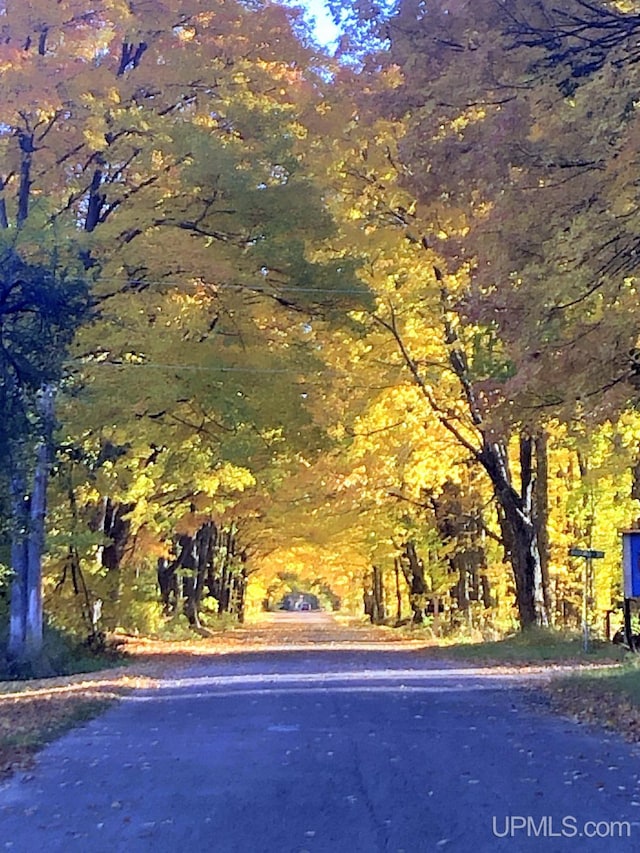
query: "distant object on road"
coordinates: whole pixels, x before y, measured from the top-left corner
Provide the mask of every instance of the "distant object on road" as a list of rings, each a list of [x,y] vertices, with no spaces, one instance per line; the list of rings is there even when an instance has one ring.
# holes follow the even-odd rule
[[[314,595],[310,593],[290,593],[283,598],[278,607],[279,610],[294,611],[317,611],[321,609],[319,599]]]

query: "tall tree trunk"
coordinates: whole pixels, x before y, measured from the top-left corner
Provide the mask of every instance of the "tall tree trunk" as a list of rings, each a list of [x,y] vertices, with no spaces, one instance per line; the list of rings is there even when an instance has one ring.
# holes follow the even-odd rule
[[[180,537],[179,542],[181,549],[178,561],[183,570],[182,577],[183,609],[191,628],[200,629],[198,602],[197,597],[197,579],[198,561],[195,537],[184,534]]]
[[[18,131],[18,141],[21,154],[18,194],[17,202],[18,202],[16,220],[18,229],[23,226],[29,214],[30,197],[32,182],[31,177],[33,154],[35,150],[34,134],[22,131]]]
[[[106,569],[107,595],[106,593],[107,611],[104,616],[104,624],[109,629],[114,629],[119,622],[118,606],[121,599],[123,582],[122,573],[122,562],[128,545],[131,528],[131,523],[127,516],[135,507],[134,502],[122,503],[118,501],[114,501],[109,497],[103,497],[99,512],[93,522],[92,528],[104,535],[109,541],[99,549],[99,564]]]
[[[409,598],[413,616],[412,620],[414,624],[422,624],[424,621],[427,590],[427,586],[424,574],[424,565],[418,556],[414,543],[410,541],[404,544],[402,568],[409,587]]]
[[[549,534],[548,476],[548,436],[544,430],[540,430],[535,438],[536,473],[535,496],[535,520],[541,571],[542,592],[545,611],[549,622],[553,622],[554,611],[551,593],[549,570],[550,553]]]
[[[11,589],[8,652],[11,659],[20,660],[25,654],[28,575],[28,530],[29,518],[26,477],[22,469],[23,461],[14,459],[12,463],[14,470],[11,477],[11,509],[12,519],[11,542],[11,566],[13,575]]]
[[[544,601],[541,563],[533,508],[532,438],[524,433],[520,439],[521,487],[517,492],[510,472],[506,440],[496,440],[492,427],[486,420],[486,405],[474,382],[466,352],[457,330],[460,317],[447,289],[442,271],[434,266],[434,276],[440,288],[444,337],[450,367],[458,379],[462,396],[469,417],[470,429],[461,427],[459,418],[452,415],[448,407],[440,405],[431,385],[422,375],[418,361],[413,358],[402,335],[393,305],[389,321],[376,315],[377,321],[393,335],[405,362],[414,380],[438,421],[483,468],[489,477],[497,500],[506,556],[512,566],[516,590],[516,601],[522,628],[547,623],[547,614]],[[425,239],[422,244],[428,250],[429,241]]]
[[[492,599],[490,582],[486,572],[483,571],[480,575],[481,596],[484,607],[489,608],[495,604]]]
[[[400,584],[400,562],[399,558],[394,558],[394,565],[395,590],[396,600],[396,622],[400,623],[402,619],[402,598]]]
[[[42,587],[42,559],[45,541],[46,499],[50,462],[50,445],[54,416],[54,387],[48,384],[40,392],[37,402],[37,410],[40,417],[40,438],[36,447],[32,489],[29,495],[27,486],[26,462],[23,449],[18,449],[12,460],[14,470],[11,475],[12,534],[11,558],[14,575],[10,608],[10,627],[8,649],[10,657],[19,661],[35,662],[42,652],[43,632]]]
[[[221,614],[231,612],[232,596],[233,574],[233,560],[235,548],[235,542],[232,529],[228,529],[225,534],[224,539],[224,543],[221,556],[222,566],[221,564],[219,595],[218,602],[218,613]]]
[[[157,578],[160,591],[163,615],[167,616],[171,616],[176,614],[178,606],[179,592],[178,582],[175,563],[170,561],[165,557],[159,557],[157,563]]]
[[[462,552],[451,557],[450,564],[454,570],[458,575],[458,581],[455,587],[454,592],[459,612],[468,615],[470,610],[470,601],[469,574],[466,554]]]
[[[379,565],[373,565],[372,569],[373,577],[374,616],[374,624],[382,624],[386,617],[385,597],[383,571]]]
[[[521,485],[520,494],[514,488],[509,467],[506,447],[501,442],[486,442],[479,457],[492,482],[499,509],[499,517],[506,555],[512,566],[516,591],[516,601],[522,629],[538,624],[547,624],[547,615],[544,601],[541,564],[534,516],[532,462],[532,438],[522,434],[520,441]]]
[[[243,565],[238,578],[236,611],[239,624],[244,624],[245,618],[246,591],[248,579],[246,567]],[[246,560],[246,555],[242,555],[243,564]]]
[[[365,612],[373,624],[382,624],[386,617],[383,575],[382,569],[378,565],[373,565],[365,580],[364,601]]]

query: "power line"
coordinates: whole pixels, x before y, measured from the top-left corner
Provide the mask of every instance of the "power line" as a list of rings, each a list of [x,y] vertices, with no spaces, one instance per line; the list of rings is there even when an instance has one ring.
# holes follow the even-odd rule
[[[66,365],[93,367],[93,366],[100,367],[105,366],[117,368],[120,367],[132,367],[139,368],[144,367],[158,369],[185,370],[209,372],[234,373],[284,374],[295,374],[300,372],[294,369],[238,367],[206,366],[188,364],[178,364],[147,362],[124,362],[102,361],[67,361]]]
[[[277,296],[283,293],[324,293],[336,296],[345,295],[371,296],[376,294],[365,288],[344,288],[336,289],[328,287],[301,287],[294,285],[283,285],[276,288],[267,288],[244,284],[224,283],[220,284],[169,279],[161,280],[124,280],[120,278],[99,278],[94,284],[119,284],[125,287],[169,286],[182,287],[189,285],[195,288],[201,287],[214,289],[245,291],[252,294],[263,294],[269,296]]]
[[[118,368],[122,367],[145,368],[175,370],[184,370],[198,372],[241,373],[267,375],[272,374],[281,375],[285,374],[292,375],[298,375],[304,381],[308,378],[317,378],[323,374],[327,374],[331,369],[321,369],[310,375],[302,376],[299,370],[292,368],[270,368],[240,367],[208,366],[189,364],[178,364],[151,362],[128,362],[67,360],[65,363],[67,367],[107,367]],[[339,374],[343,376],[349,375],[343,371]]]

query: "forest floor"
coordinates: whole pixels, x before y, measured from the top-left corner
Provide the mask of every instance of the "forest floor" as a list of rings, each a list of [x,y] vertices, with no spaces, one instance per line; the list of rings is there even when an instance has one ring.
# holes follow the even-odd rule
[[[106,707],[136,689],[153,689],[169,673],[205,660],[246,653],[306,648],[339,650],[351,647],[394,650],[415,649],[427,656],[490,669],[496,674],[531,674],[536,690],[542,689],[554,710],[585,722],[599,724],[618,731],[631,740],[640,741],[640,669],[633,663],[623,663],[619,648],[604,646],[585,657],[577,640],[523,642],[517,639],[496,643],[441,645],[418,630],[400,636],[394,629],[367,626],[354,619],[339,618],[329,622],[312,614],[301,624],[299,616],[287,622],[287,614],[277,614],[277,625],[267,617],[242,627],[234,628],[208,639],[168,641],[123,637],[123,664],[94,672],[26,681],[0,681],[0,778],[29,766],[37,750],[67,730],[101,713]]]

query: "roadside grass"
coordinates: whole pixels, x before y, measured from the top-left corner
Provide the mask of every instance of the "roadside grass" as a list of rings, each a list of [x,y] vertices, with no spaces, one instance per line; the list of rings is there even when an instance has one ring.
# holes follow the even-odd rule
[[[553,680],[545,689],[552,708],[556,711],[584,723],[599,725],[622,735],[625,739],[635,742],[640,741],[640,662],[637,655],[627,654],[624,664],[620,666],[577,672],[569,676]]]
[[[437,648],[438,654],[455,659],[490,665],[494,663],[522,665],[552,663],[572,663],[586,665],[594,664],[619,663],[626,657],[624,649],[609,642],[596,640],[591,642],[588,652],[584,651],[581,636],[571,633],[560,632],[549,629],[530,629],[499,640],[475,642],[469,640],[455,641],[439,641]]]

